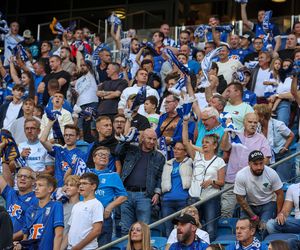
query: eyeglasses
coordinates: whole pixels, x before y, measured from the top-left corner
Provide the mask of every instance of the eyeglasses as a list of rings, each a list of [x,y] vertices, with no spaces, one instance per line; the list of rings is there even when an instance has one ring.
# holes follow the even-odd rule
[[[108,158],[109,156],[109,154],[105,153],[95,153],[95,156],[97,156],[101,158]]]
[[[33,178],[29,175],[23,175],[25,174],[21,175],[23,174],[18,174],[17,177],[19,179],[23,179],[21,178],[28,179],[26,180]]]

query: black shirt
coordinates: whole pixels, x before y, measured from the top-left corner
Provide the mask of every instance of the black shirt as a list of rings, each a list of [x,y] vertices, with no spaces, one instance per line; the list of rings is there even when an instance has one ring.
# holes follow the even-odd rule
[[[132,118],[131,125],[131,126],[136,128],[139,131],[144,131],[146,129],[151,127],[150,124],[148,120],[145,116],[141,115],[138,113]]]
[[[118,110],[118,102],[120,101],[120,97],[116,97],[118,98],[110,99],[106,99],[102,100],[101,98],[100,103],[98,109],[98,113],[99,115],[110,114],[117,114]],[[119,91],[122,93],[124,89],[128,87],[128,84],[126,80],[122,79],[117,79],[115,80],[109,80],[105,81],[99,85],[99,90],[110,91]]]
[[[58,79],[62,78],[66,80],[66,83],[61,87],[60,91],[62,91],[64,95],[65,99],[66,97],[67,91],[69,86],[71,77],[69,73],[63,70],[62,71],[56,72],[57,73],[52,72],[44,77],[42,81],[43,82],[45,83],[45,90],[43,94],[43,104],[45,107],[48,103],[50,97],[47,88],[49,80],[54,79]]]
[[[294,49],[285,49],[278,51],[279,57],[283,60],[287,59],[291,59],[293,62],[294,58],[293,60]]]
[[[0,249],[13,249],[8,247],[13,246],[13,227],[12,222],[9,215],[4,207],[0,206]]]
[[[100,64],[97,68],[98,79],[98,83],[101,83],[105,81],[110,80],[110,79],[107,74],[106,69],[107,71],[107,67],[103,69],[100,69]]]
[[[252,52],[254,53],[251,53],[245,56],[243,63],[244,64],[246,62],[254,61],[258,61],[258,54],[260,53],[256,52]]]

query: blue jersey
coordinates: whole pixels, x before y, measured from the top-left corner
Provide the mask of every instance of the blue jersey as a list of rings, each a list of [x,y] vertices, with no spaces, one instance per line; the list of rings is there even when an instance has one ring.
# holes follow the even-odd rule
[[[247,55],[253,52],[254,51],[249,48],[245,49],[231,49],[229,54],[229,58],[231,59],[240,60],[238,61],[243,62],[246,55]]]
[[[23,233],[28,235],[28,240],[40,240],[39,245],[39,250],[49,249],[53,249],[54,240],[55,234],[55,228],[61,226],[59,227],[64,227],[63,206],[61,202],[49,201],[42,209],[38,204],[34,205],[28,208],[26,212],[25,224],[23,228]]]
[[[170,248],[168,249],[173,250],[178,250],[176,249],[186,250],[206,250],[209,245],[205,242],[199,239],[198,241],[195,241],[191,244],[187,246],[184,245],[179,242],[178,242],[171,244]]]
[[[2,196],[6,201],[6,209],[10,216],[13,224],[13,232],[15,233],[21,230],[22,230],[23,225],[25,220],[25,213],[28,208],[32,205],[34,205],[38,203],[38,201],[33,192],[28,193],[24,195],[20,195],[18,191],[15,190],[11,187],[7,185],[6,186],[2,192]]]
[[[64,184],[64,176],[67,170],[70,168],[72,169],[72,174],[81,175],[86,172],[87,168],[85,163],[87,160],[87,155],[79,149],[77,148],[70,150],[64,147],[55,145],[53,148],[52,152],[48,152],[51,156],[55,157],[55,168],[54,175],[57,181],[58,185],[58,187],[62,187]]]
[[[98,176],[99,181],[99,185],[96,191],[95,192],[95,196],[102,204],[105,207],[110,203],[117,197],[122,196],[127,196],[127,193],[122,182],[118,173],[110,171],[109,169],[100,170],[94,169],[89,169]]]
[[[73,113],[73,109],[70,103],[65,99],[64,100],[64,104],[63,102],[62,108],[66,109],[68,111],[72,114]],[[53,109],[53,105],[52,101],[53,97],[51,96],[49,99],[48,103],[46,107],[50,109],[51,110]]]
[[[38,102],[37,101],[38,105],[42,105],[43,103],[43,93],[37,93],[37,90],[44,77],[43,76],[39,76],[33,73],[32,74],[34,78],[35,94],[37,96]]]
[[[259,24],[254,24],[252,31],[255,32],[255,37],[259,37],[263,39],[264,41],[264,39],[267,35],[264,31],[261,23],[257,23]],[[280,35],[280,32],[277,26],[273,23],[271,23],[271,31],[273,39],[272,38],[271,43],[274,50],[275,43],[276,43],[274,38]],[[264,49],[266,49],[266,46],[269,44],[265,42],[264,43]]]
[[[252,106],[253,107],[257,102],[257,98],[255,93],[247,89],[243,91],[243,102],[245,102]]]

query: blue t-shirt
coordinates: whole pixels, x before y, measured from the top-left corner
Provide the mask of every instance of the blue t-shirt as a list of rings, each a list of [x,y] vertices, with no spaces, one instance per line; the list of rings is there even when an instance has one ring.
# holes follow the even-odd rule
[[[35,94],[37,96],[38,100],[38,105],[42,105],[43,103],[43,93],[37,93],[37,90],[44,77],[43,76],[39,76],[33,73],[34,74],[32,74],[34,78]]]
[[[64,147],[55,145],[53,148],[52,152],[48,152],[51,156],[55,157],[55,168],[54,175],[57,181],[58,185],[58,187],[62,187],[64,184],[64,176],[67,170],[70,168],[72,169],[72,174],[80,175],[86,172],[87,168],[85,163],[87,160],[87,155],[79,149],[77,148],[70,150]]]
[[[197,61],[193,60],[189,60],[188,63],[188,67],[191,72],[197,75],[198,74],[200,69],[200,65]]]
[[[245,102],[252,106],[254,106],[257,102],[256,94],[253,92],[247,89],[243,91],[243,102]]]
[[[262,25],[262,23],[256,23],[258,24],[254,24],[252,31],[255,32],[255,37],[259,37],[263,39],[264,39],[265,35],[266,37],[267,35],[264,31]],[[275,47],[275,43],[276,43],[274,38],[277,36],[281,35],[280,34],[279,28],[273,23],[271,23],[271,29],[273,38],[271,43],[273,48]],[[264,45],[263,49],[265,50],[268,43],[264,43]]]
[[[238,61],[243,62],[246,55],[247,55],[253,52],[254,51],[249,48],[245,49],[231,49],[229,54],[229,58],[231,59],[240,60]]]
[[[13,232],[15,233],[21,230],[22,230],[23,225],[25,220],[25,213],[28,208],[32,205],[38,204],[38,200],[35,196],[34,192],[31,192],[24,195],[19,195],[19,192],[15,190],[11,187],[7,185],[6,186],[2,192],[2,196],[6,201],[6,209],[10,216],[13,224]]]
[[[220,144],[223,135],[224,133],[224,129],[221,125],[221,124],[217,127],[209,131],[207,130],[206,129],[202,121],[200,119],[200,122],[198,122],[198,136],[196,142],[196,146],[201,147],[202,147],[202,139],[203,139],[205,135],[213,134],[217,134],[219,137],[219,141],[218,141]]]
[[[181,177],[179,172],[180,164],[180,163],[175,160],[173,162],[173,168],[171,174],[171,190],[168,192],[164,193],[163,198],[164,201],[176,200],[186,200],[188,197],[188,190],[185,190],[183,189]]]
[[[95,192],[95,196],[102,204],[105,207],[110,203],[117,197],[124,196],[128,196],[123,184],[118,173],[110,171],[109,169],[100,170],[94,169],[90,169],[91,172],[95,173],[98,177],[99,181],[99,185],[96,191]]]
[[[53,249],[54,240],[55,234],[55,228],[61,226],[59,227],[64,227],[63,206],[61,202],[54,201],[49,201],[42,209],[38,204],[34,205],[28,208],[26,212],[25,224],[23,228],[23,233],[28,235],[28,240],[35,240],[40,239],[39,246],[39,250],[49,249]]]
[[[170,248],[168,249],[173,250],[179,250],[177,249],[184,250],[206,250],[209,245],[205,242],[201,240],[197,240],[199,241],[195,241],[191,244],[187,246],[184,245],[179,242],[178,242],[171,244]]]

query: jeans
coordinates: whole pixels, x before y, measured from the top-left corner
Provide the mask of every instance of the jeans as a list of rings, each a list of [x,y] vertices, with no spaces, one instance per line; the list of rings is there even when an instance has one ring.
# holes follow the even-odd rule
[[[209,235],[210,239],[210,241],[214,241],[217,235],[218,219],[220,216],[221,211],[220,204],[220,197],[216,197],[212,199],[207,201],[199,207],[200,215],[201,220],[205,220],[205,229]]]
[[[294,182],[296,175],[295,164],[295,160],[293,159],[287,160],[289,161],[284,162],[275,168],[276,171],[280,178],[282,182]],[[275,155],[275,161],[277,162],[282,159],[285,158],[291,154],[289,151],[283,154],[279,154],[279,153]]]
[[[283,100],[279,103],[279,104],[277,108],[277,120],[279,120],[285,123],[286,126],[290,125],[289,124],[291,109],[291,102]]]
[[[162,200],[161,203],[161,208],[162,216],[163,218],[167,216],[180,210],[181,210],[187,206],[187,201],[185,200],[171,200],[166,201]],[[165,222],[165,235],[168,236],[172,233],[171,232],[174,228],[174,226],[171,220],[169,220]]]
[[[276,214],[276,202],[272,201],[263,205],[254,206],[250,206],[250,207],[254,213],[255,214],[260,217],[260,220],[266,223],[269,219],[275,218]],[[249,216],[246,212],[242,210],[241,213],[241,217],[249,217]]]
[[[236,200],[236,196],[233,192],[233,189],[230,190],[226,192],[221,195],[221,217],[224,218],[231,218],[233,215],[235,207],[237,202]],[[225,189],[229,187],[230,183],[225,183],[224,188]]]
[[[292,217],[288,217],[285,222],[284,225],[279,225],[276,220],[277,219],[272,219],[267,222],[267,231],[270,233],[268,234],[277,233],[292,233],[299,234],[300,232],[300,219],[296,219]]]
[[[128,199],[121,205],[121,226],[122,236],[127,235],[132,224],[136,222],[136,221],[140,221],[146,223],[146,224],[150,224],[151,220],[151,209],[152,207],[151,198],[150,198],[146,196],[146,192],[133,192],[127,191],[128,195]]]
[[[113,221],[111,217],[110,217],[106,219],[105,218],[102,226],[102,230],[97,240],[98,241],[98,245],[99,247],[109,243],[112,241],[113,222]]]

